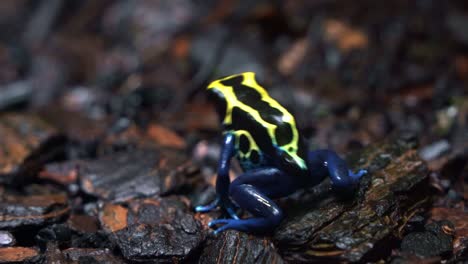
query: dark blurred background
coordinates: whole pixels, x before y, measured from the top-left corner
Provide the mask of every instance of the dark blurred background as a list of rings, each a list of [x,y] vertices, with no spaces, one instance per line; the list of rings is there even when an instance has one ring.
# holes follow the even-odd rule
[[[217,77],[247,71],[254,71],[270,93],[293,112],[311,148],[330,147],[342,153],[358,149],[384,138],[395,130],[407,130],[416,135],[420,143],[419,153],[429,164],[432,171],[450,183],[461,181],[462,185],[440,187],[445,192],[454,187],[455,202],[467,194],[461,191],[466,184],[468,131],[467,126],[468,96],[468,5],[466,1],[334,1],[330,0],[300,1],[252,1],[232,0],[210,1],[189,0],[129,1],[2,0],[0,7],[0,111],[34,111],[66,133],[79,138],[96,130],[103,133],[121,131],[131,126],[144,127],[153,122],[162,125],[187,141],[187,148],[198,160],[209,154],[207,146],[216,145],[218,127],[215,114],[206,102],[203,91],[207,83]]]

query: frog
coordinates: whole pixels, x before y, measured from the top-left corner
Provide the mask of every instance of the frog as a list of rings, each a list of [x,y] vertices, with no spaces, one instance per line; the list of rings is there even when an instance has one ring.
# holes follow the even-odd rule
[[[211,220],[207,225],[217,234],[229,229],[250,233],[271,233],[278,227],[286,215],[274,200],[285,197],[299,190],[312,187],[320,183],[328,176],[331,181],[332,189],[339,193],[352,193],[356,190],[362,176],[368,172],[362,168],[355,173],[349,169],[347,164],[334,150],[324,149],[308,151],[305,139],[298,130],[294,116],[276,100],[271,97],[265,88],[258,83],[254,72],[243,72],[218,79],[207,85],[208,98],[214,105],[222,126],[222,142],[216,177],[216,198],[206,205],[195,206],[195,212],[206,213],[221,207],[229,218]],[[242,173],[231,182],[229,174],[233,157],[238,160]],[[249,212],[252,217],[241,219],[237,213],[239,208]]]

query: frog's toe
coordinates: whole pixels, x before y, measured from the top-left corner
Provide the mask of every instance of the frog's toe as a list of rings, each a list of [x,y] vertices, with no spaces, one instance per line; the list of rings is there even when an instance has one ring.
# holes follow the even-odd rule
[[[237,229],[239,230],[240,225],[242,221],[241,220],[231,219],[216,219],[218,220],[213,220],[208,224],[210,228],[211,227],[221,224],[224,224],[220,227],[215,229],[213,232],[216,235],[226,230],[231,229]]]
[[[355,175],[355,176],[359,178],[368,173],[368,171],[364,169],[362,169],[358,171]]]
[[[222,232],[229,229],[234,229],[228,224],[222,226],[221,227],[216,229],[216,230],[213,231],[214,235],[217,235]]]
[[[217,220],[213,220],[208,223],[208,226],[211,227],[215,226],[216,225],[223,224],[227,224],[232,220],[230,219],[215,219]]]
[[[354,179],[357,180],[359,179],[364,175],[368,173],[368,171],[364,169],[359,170],[357,173],[355,173],[350,170],[349,171],[349,176]]]
[[[202,206],[202,205],[194,207],[196,212],[204,213],[209,212],[213,210],[218,206],[220,205],[220,199],[218,198],[217,197],[214,201],[207,205]]]
[[[203,206],[199,205],[201,206],[196,206],[194,210],[197,212],[204,213],[208,212],[213,210],[216,206],[214,206],[210,204],[210,205]]]
[[[236,212],[234,208],[228,207],[226,207],[226,210],[230,217],[237,220],[240,219]]]
[[[239,219],[239,217],[236,212],[238,208],[238,207],[233,204],[233,203],[229,201],[229,202],[222,203],[222,207],[225,208],[226,212],[228,213],[231,218],[235,219]]]

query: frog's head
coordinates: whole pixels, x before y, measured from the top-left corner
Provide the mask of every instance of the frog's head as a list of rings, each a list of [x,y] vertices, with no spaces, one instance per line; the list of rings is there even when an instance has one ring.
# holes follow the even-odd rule
[[[230,124],[235,121],[232,116],[234,108],[243,113],[248,113],[258,124],[263,123],[262,126],[269,126],[266,120],[274,115],[284,116],[286,114],[290,114],[286,110],[282,111],[280,110],[281,106],[269,96],[266,90],[257,83],[254,72],[245,72],[221,78],[210,83],[207,88],[209,98],[214,104],[224,124]]]
[[[225,77],[221,78],[210,83],[207,88],[208,96],[209,100],[214,104],[219,115],[221,119],[228,123],[232,122],[232,110],[233,106],[238,104],[238,99],[239,95],[236,91],[242,81],[247,77],[244,76],[253,76],[250,78],[254,78],[254,73],[248,72],[250,73],[244,73],[232,75]]]

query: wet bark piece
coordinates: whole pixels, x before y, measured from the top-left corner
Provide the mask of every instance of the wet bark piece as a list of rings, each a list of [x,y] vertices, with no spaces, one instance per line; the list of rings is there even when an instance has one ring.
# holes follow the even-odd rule
[[[75,109],[71,106],[69,106],[73,100],[72,95],[64,97],[63,101],[59,101],[52,103],[55,107],[45,107],[39,110],[40,116],[47,122],[55,126],[68,136],[72,140],[77,141],[83,144],[95,141],[104,135],[109,126],[109,121],[105,119],[96,119],[98,120],[91,119],[86,115],[85,111],[90,109],[82,108]]]
[[[100,213],[100,222],[103,228],[108,232],[115,232],[122,229],[126,228],[128,224],[127,223],[128,209],[121,205],[113,204],[106,204]]]
[[[152,123],[144,128],[133,125],[128,126],[125,130],[118,132],[121,129],[113,128],[113,133],[108,133],[101,143],[97,151],[101,154],[112,153],[114,148],[133,147],[138,149],[155,148],[165,148],[175,150],[182,150],[186,148],[187,144],[184,138],[180,137],[177,133],[168,127],[156,123]]]
[[[79,161],[64,161],[66,162],[52,163],[46,164],[43,169],[39,174],[38,177],[41,179],[53,181],[66,186],[72,184],[76,182],[78,178],[78,171]]]
[[[26,181],[30,177],[37,173],[41,165],[59,155],[63,150],[65,139],[49,126],[40,119],[33,115],[17,114],[5,114],[0,116],[0,182],[20,184]]]
[[[455,255],[460,257],[464,256],[468,256],[468,212],[467,212],[460,208],[452,208],[436,207],[431,209],[431,220],[436,221],[449,220],[454,226],[454,233],[453,250]]]
[[[20,247],[8,247],[4,248],[0,248],[0,263],[23,263],[27,261],[31,261],[36,258],[39,258],[39,254],[38,250],[34,248]]]
[[[108,249],[81,248],[69,248],[61,252],[69,262],[70,261],[73,263],[110,263],[108,264],[115,263],[126,263],[118,257],[113,255],[111,251]]]
[[[220,235],[209,240],[208,241],[199,260],[199,263],[230,263],[234,264],[255,263],[269,263],[274,264],[285,263],[281,257],[277,252],[271,241],[267,239],[258,237],[235,231],[226,231]]]
[[[98,231],[98,225],[97,218],[89,215],[72,214],[68,219],[67,222],[68,227],[74,231],[78,233],[94,233]]]
[[[333,198],[331,193],[325,194],[321,201],[301,201],[303,209],[295,212],[289,212],[290,217],[276,232],[275,239],[280,246],[286,260],[295,261],[308,261],[312,260],[327,261],[365,261],[367,256],[379,257],[385,251],[391,251],[391,246],[387,243],[393,235],[399,235],[406,222],[427,200],[427,170],[425,165],[419,158],[414,148],[414,143],[412,139],[403,135],[389,139],[379,145],[371,146],[360,155],[351,156],[353,168],[367,168],[370,173],[363,178],[356,199],[348,199],[343,201]]]
[[[187,258],[199,248],[204,240],[204,233],[201,225],[193,216],[189,211],[187,206],[182,200],[175,197],[167,197],[169,198],[147,199],[140,199],[129,201],[128,209],[120,205],[110,204],[106,204],[103,209],[100,216],[101,224],[110,235],[110,239],[114,242],[127,260],[135,261],[176,262]]]
[[[85,228],[82,226],[78,227],[70,221],[63,223],[48,225],[37,232],[34,239],[41,248],[50,248],[51,257],[55,255],[59,255],[53,247],[55,246],[60,249],[73,247],[84,248],[110,248],[111,245],[107,237],[103,232],[98,232],[97,227],[89,226],[98,224],[94,223],[94,219],[87,219],[87,216],[80,216],[78,217],[73,215],[69,218],[75,218],[75,220],[83,220]],[[88,222],[92,220],[92,224]]]
[[[178,149],[184,149],[186,148],[186,144],[185,140],[175,133],[175,132],[164,126],[156,124],[151,124],[148,128],[146,133],[148,137],[158,144],[162,146],[175,148]]]
[[[80,164],[78,173],[80,178],[82,189],[87,193],[103,199],[117,201],[122,201],[137,197],[146,197],[156,195],[163,195],[175,190],[186,182],[188,177],[192,174],[194,168],[182,153],[174,151],[136,150],[132,151],[112,154],[96,160],[84,162]]]
[[[433,257],[443,255],[447,255],[451,253],[453,249],[452,242],[453,244],[453,233],[454,229],[453,224],[449,221],[443,220],[445,221],[434,222],[426,225],[424,232],[412,232],[405,236],[401,242],[401,251],[405,253],[414,254],[425,258],[429,257]]]
[[[0,229],[9,229],[20,228],[26,226],[34,226],[53,223],[58,221],[68,214],[69,210],[66,194],[56,194],[34,195],[23,196],[6,194],[0,194]]]

